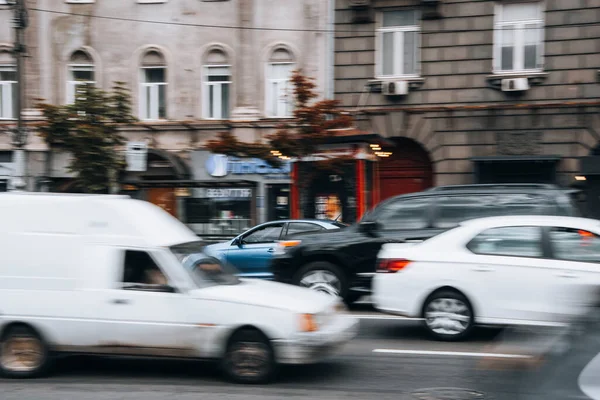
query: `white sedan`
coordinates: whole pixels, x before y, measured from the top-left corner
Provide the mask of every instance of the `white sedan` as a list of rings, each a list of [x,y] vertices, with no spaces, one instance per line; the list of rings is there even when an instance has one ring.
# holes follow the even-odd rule
[[[543,216],[506,216],[472,220],[462,223],[457,227],[419,244],[385,244],[379,254],[378,269],[373,285],[373,298],[376,308],[384,312],[424,319],[425,327],[435,338],[443,340],[457,340],[465,338],[475,324],[494,325],[541,325],[562,323],[583,310],[589,292],[584,289],[583,284],[600,284],[600,221],[580,218]]]

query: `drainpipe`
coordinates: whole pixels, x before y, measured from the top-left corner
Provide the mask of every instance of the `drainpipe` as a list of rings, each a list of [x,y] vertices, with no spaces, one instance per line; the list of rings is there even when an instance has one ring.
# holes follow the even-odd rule
[[[328,0],[328,14],[327,31],[328,31],[326,43],[326,64],[326,90],[325,97],[329,99],[334,99],[334,81],[335,75],[334,75],[335,53],[334,55],[335,46],[334,42],[335,38],[334,26],[335,18],[335,0]]]

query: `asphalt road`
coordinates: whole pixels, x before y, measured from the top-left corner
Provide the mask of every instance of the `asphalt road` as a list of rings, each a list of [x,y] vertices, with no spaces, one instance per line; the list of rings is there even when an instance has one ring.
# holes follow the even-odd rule
[[[46,378],[24,381],[0,380],[0,400],[149,400],[160,399],[195,400],[230,399],[235,400],[274,399],[375,399],[414,400],[455,399],[462,400],[477,399],[518,400],[522,382],[528,376],[523,371],[512,368],[482,367],[486,354],[497,351],[501,332],[496,329],[479,329],[468,343],[444,343],[427,340],[418,321],[396,319],[379,319],[381,315],[368,311],[354,310],[362,318],[359,336],[330,360],[315,366],[286,367],[282,369],[276,382],[265,386],[234,385],[223,381],[214,364],[202,362],[126,359],[104,359],[80,357],[61,360],[52,375]],[[507,360],[517,359],[524,354],[504,353]]]

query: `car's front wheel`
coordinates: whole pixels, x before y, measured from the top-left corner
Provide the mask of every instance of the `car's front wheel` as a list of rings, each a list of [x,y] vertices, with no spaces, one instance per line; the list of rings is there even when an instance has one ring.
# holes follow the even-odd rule
[[[274,352],[270,342],[266,336],[260,331],[253,329],[243,329],[233,334],[229,341],[223,361],[223,369],[227,376],[233,381],[238,383],[255,384],[268,383],[274,376],[276,369],[276,362]]]
[[[296,273],[294,281],[296,285],[329,295],[343,298],[347,295],[346,280],[342,272],[337,266],[331,263],[319,261],[307,264]]]
[[[456,341],[464,339],[470,334],[474,324],[474,315],[472,307],[467,298],[459,292],[451,290],[443,290],[438,292],[433,293],[426,301],[423,308],[423,315],[425,326],[429,333],[435,338],[439,340],[450,341]]]

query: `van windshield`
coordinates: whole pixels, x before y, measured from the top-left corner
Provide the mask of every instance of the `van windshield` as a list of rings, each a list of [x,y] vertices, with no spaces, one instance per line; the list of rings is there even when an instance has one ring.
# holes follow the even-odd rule
[[[180,244],[170,247],[171,252],[174,254],[182,265],[191,276],[195,283],[200,287],[219,285],[234,285],[240,283],[236,270],[230,266],[224,264],[217,259],[204,254],[205,244],[199,241]]]

